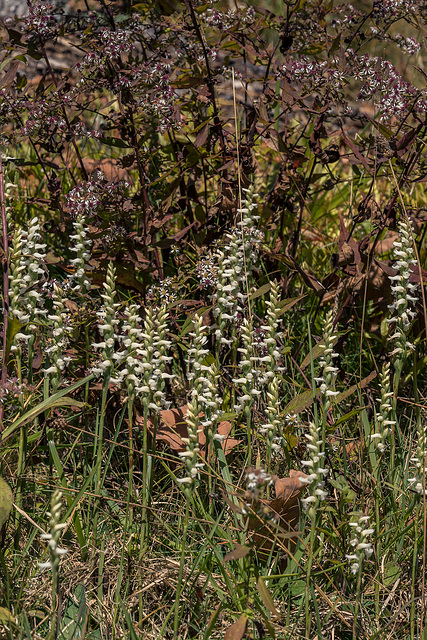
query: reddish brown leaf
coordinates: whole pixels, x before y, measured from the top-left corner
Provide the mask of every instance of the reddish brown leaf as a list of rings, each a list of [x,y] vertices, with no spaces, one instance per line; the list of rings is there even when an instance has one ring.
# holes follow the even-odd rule
[[[185,451],[186,447],[182,439],[188,437],[188,431],[185,416],[189,405],[184,405],[176,409],[160,411],[160,418],[156,433],[156,440],[167,443],[173,451]],[[221,444],[226,455],[236,446],[241,442],[239,440],[229,437],[231,429],[231,422],[227,421],[221,421],[217,426],[217,434],[226,436],[226,438]],[[198,434],[201,451],[201,455],[205,456],[206,437],[203,431]],[[147,424],[148,431],[152,434],[154,433],[154,422],[148,417]],[[143,424],[143,416],[137,416],[136,423]]]
[[[205,144],[207,137],[209,129],[209,123],[206,123],[206,124],[199,133],[198,133],[194,142],[194,146],[197,148],[202,146]]]
[[[0,88],[2,89],[10,85],[14,80],[18,70],[20,62],[16,62],[3,76],[0,81]]]
[[[291,469],[289,477],[276,480],[275,487],[276,497],[268,501],[262,501],[266,510],[266,514],[278,524],[277,528],[267,525],[265,520],[255,515],[249,516],[248,528],[256,533],[252,534],[254,542],[264,557],[268,557],[276,537],[286,538],[285,544],[288,549],[293,551],[296,545],[296,538],[299,532],[297,530],[299,520],[300,508],[299,500],[303,492],[307,485],[300,480],[306,477],[306,473]]]
[[[336,399],[336,402],[340,402],[344,400],[351,395],[357,391],[357,389],[362,389],[366,387],[369,383],[372,380],[376,377],[377,373],[374,371],[367,376],[362,380],[345,391],[339,394]]]
[[[224,636],[224,640],[241,640],[245,633],[248,619],[246,615],[242,614],[239,619],[226,630]]]

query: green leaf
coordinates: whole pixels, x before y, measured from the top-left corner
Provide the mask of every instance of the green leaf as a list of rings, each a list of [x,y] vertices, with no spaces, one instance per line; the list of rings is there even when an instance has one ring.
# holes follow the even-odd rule
[[[82,638],[87,614],[87,608],[84,584],[78,584],[74,592],[74,597],[68,597],[65,606],[59,638],[66,640],[71,640],[75,638]]]
[[[101,137],[103,138],[99,138],[99,141],[104,144],[108,146],[112,146],[122,148],[132,148],[131,146],[120,138],[112,137]]]
[[[85,403],[77,401],[70,397],[66,397],[66,394],[71,392],[94,379],[94,374],[91,374],[70,386],[56,393],[31,409],[5,429],[2,436],[2,443],[9,437],[21,426],[32,420],[40,414],[54,407],[69,406],[84,407]]]
[[[271,283],[268,283],[263,285],[250,295],[248,299],[250,301],[255,299],[266,294],[266,293],[270,291],[271,287]]]
[[[7,322],[6,343],[6,347],[5,360],[7,364],[9,361],[9,357],[12,344],[15,337],[18,332],[22,329],[22,325],[16,317],[9,317]]]
[[[402,571],[401,567],[398,563],[394,562],[389,562],[385,564],[384,573],[384,584],[386,587],[390,587],[396,583],[400,576]]]
[[[3,607],[0,607],[0,625],[16,625],[16,621],[14,617],[11,612],[7,609]]]
[[[220,611],[221,613],[222,607],[222,602],[213,612],[210,617],[208,624],[203,637],[203,640],[207,640],[211,637],[211,633],[212,633],[216,625],[218,618]]]
[[[40,414],[51,408],[69,406],[74,406],[80,408],[84,407],[85,403],[69,397],[55,398],[52,396],[29,411],[11,425],[5,433],[9,437],[9,428],[14,430],[32,420]]]
[[[346,422],[358,414],[366,408],[364,407],[360,407],[358,408],[353,410],[337,419],[333,426],[334,427],[333,431],[334,430],[341,424]]]
[[[295,304],[301,300],[306,297],[307,293],[303,295],[293,298],[289,298],[282,301],[278,305],[280,309],[276,314],[277,317],[279,317],[291,309]]]
[[[305,581],[301,580],[297,580],[292,583],[292,585],[290,589],[290,594],[295,598],[305,595],[306,585]]]
[[[307,390],[297,396],[292,400],[288,404],[285,408],[284,411],[285,414],[289,413],[293,413],[297,414],[300,413],[309,407],[313,402],[313,390]],[[321,394],[319,391],[317,395]]]
[[[301,369],[303,370],[309,365],[312,360],[314,361],[317,358],[324,352],[324,348],[325,348],[323,343],[318,343],[320,344],[315,345],[313,349],[311,351],[304,359],[301,365]]]
[[[0,530],[4,524],[7,520],[11,511],[13,503],[13,498],[12,491],[7,483],[0,477]]]

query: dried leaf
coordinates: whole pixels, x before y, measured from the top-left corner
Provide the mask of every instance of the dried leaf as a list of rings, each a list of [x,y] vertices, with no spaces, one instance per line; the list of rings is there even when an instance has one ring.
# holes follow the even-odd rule
[[[224,557],[224,562],[228,562],[228,561],[240,559],[246,557],[250,551],[250,548],[246,546],[242,545],[236,543],[235,549],[234,549],[230,552]]]
[[[306,477],[306,473],[295,470],[290,470],[289,477],[276,480],[275,488],[276,497],[268,501],[262,501],[269,519],[277,524],[276,528],[269,526],[264,519],[255,515],[249,516],[248,528],[254,532],[253,539],[255,544],[264,557],[268,556],[276,538],[285,539],[285,546],[292,551],[296,545],[296,538],[299,533],[297,529],[299,521],[300,509],[299,499],[307,485],[300,480]]]
[[[204,145],[206,141],[209,129],[209,123],[206,123],[202,130],[198,133],[194,142],[194,145],[196,148],[200,147]]]
[[[245,634],[248,618],[246,614],[242,614],[239,619],[226,630],[224,636],[224,640],[241,640]]]
[[[337,403],[342,401],[354,393],[358,389],[362,389],[366,387],[369,383],[372,380],[376,377],[377,373],[373,371],[366,377],[360,382],[354,385],[345,391],[339,394],[336,398]]]
[[[355,262],[354,254],[354,251],[348,243],[344,241],[342,249],[338,255],[338,260],[337,264],[341,267]]]
[[[175,409],[161,411],[159,415],[160,419],[156,431],[156,440],[164,442],[168,444],[172,450],[178,452],[187,450],[182,438],[188,437],[188,431],[185,416],[188,409],[188,404]],[[227,420],[223,420],[217,426],[217,432],[219,435],[226,436],[221,445],[226,455],[235,447],[240,444],[240,440],[229,437],[232,426],[231,422]],[[199,441],[199,445],[201,449],[201,455],[205,456],[206,437],[203,431],[198,433]],[[148,417],[147,422],[147,429],[153,436],[154,432],[154,421]],[[136,424],[143,424],[143,416],[136,416]],[[200,417],[204,416],[201,412]]]

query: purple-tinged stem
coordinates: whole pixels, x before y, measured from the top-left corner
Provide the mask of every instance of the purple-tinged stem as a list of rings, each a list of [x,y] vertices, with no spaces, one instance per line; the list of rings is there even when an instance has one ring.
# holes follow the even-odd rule
[[[1,377],[2,388],[6,384],[7,376],[6,347],[7,341],[7,333],[9,310],[9,269],[8,265],[9,255],[8,239],[5,200],[4,181],[4,177],[2,161],[0,155],[0,201],[3,239],[2,255],[3,285],[3,305],[4,309],[3,332],[2,364]],[[4,407],[0,404],[0,442],[3,428]]]

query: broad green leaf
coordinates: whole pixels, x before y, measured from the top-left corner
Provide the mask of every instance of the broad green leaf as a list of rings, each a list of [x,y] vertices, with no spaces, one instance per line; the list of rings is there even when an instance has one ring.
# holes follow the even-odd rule
[[[301,365],[301,369],[303,370],[309,365],[311,361],[317,359],[324,351],[324,347],[323,342],[319,344],[315,345],[313,349],[311,351],[304,359]]]
[[[6,347],[5,360],[7,364],[9,360],[10,351],[15,337],[18,332],[22,329],[22,325],[16,317],[10,317],[7,322],[6,343]]]
[[[13,504],[13,499],[12,492],[8,484],[0,477],[0,530],[8,518]]]
[[[87,608],[84,584],[78,584],[74,592],[74,597],[68,597],[65,606],[59,637],[64,640],[71,640],[75,638],[82,638],[84,629],[85,621],[87,614]]]
[[[384,573],[384,584],[386,587],[390,587],[394,585],[399,578],[401,574],[402,570],[401,566],[396,562],[389,562],[385,564]]]
[[[250,301],[262,296],[266,294],[271,288],[271,283],[268,283],[263,285],[250,295],[248,299]]]
[[[278,305],[280,309],[276,314],[277,317],[279,317],[291,309],[295,304],[301,300],[306,297],[307,293],[303,295],[293,298],[289,298],[282,301]]]

